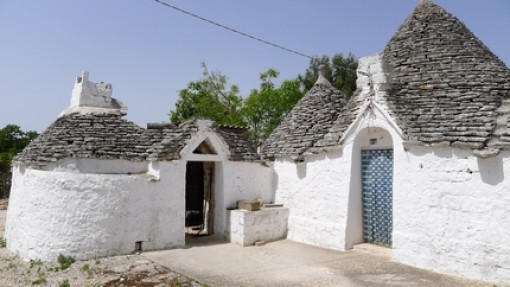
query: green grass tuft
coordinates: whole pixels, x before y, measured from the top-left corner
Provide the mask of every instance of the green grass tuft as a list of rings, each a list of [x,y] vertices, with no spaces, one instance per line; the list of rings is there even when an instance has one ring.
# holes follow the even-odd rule
[[[65,256],[61,254],[60,254],[57,259],[58,263],[60,264],[60,268],[61,270],[65,270],[71,266],[76,260],[73,257],[69,256]]]
[[[33,281],[32,280],[32,285],[42,285],[47,283],[47,282],[46,278],[42,277],[38,278],[37,280]]]

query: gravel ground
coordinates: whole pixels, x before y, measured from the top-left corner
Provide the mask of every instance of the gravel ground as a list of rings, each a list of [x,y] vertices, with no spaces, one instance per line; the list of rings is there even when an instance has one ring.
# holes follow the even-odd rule
[[[189,287],[203,287],[208,286],[177,273],[148,260],[142,255],[129,255],[109,257],[86,261],[78,261],[71,264],[69,268],[62,270],[61,265],[56,259],[52,262],[31,261],[27,262],[11,254],[2,244],[6,211],[0,207],[0,287],[7,287],[44,286],[54,287],[160,287],[172,286]]]
[[[69,268],[62,270],[61,265],[57,262],[44,262],[36,261],[26,262],[17,257],[13,257],[5,248],[0,248],[0,286],[4,287],[37,286],[46,286],[67,287],[71,286],[96,287],[124,287],[122,286],[141,287],[186,286],[194,287],[207,286],[170,270],[148,260],[141,255],[116,256],[86,261],[79,261],[72,264]]]

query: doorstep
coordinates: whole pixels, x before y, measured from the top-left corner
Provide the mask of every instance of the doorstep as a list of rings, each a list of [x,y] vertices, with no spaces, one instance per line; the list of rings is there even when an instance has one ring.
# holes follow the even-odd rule
[[[362,244],[357,244],[353,246],[353,250],[355,250],[375,255],[383,256],[388,258],[392,258],[392,253],[393,249],[391,248],[373,244],[367,243],[360,243]]]

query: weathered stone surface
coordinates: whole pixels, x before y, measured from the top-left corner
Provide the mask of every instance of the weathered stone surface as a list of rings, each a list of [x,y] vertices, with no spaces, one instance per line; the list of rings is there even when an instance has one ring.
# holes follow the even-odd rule
[[[341,92],[337,90],[324,78],[320,78],[312,88],[297,104],[270,136],[266,142],[262,145],[262,152],[265,157],[272,158],[284,155],[298,157],[313,147],[318,141],[322,140],[334,123],[346,102],[345,97]]]
[[[188,141],[198,130],[196,121],[192,120],[178,125],[169,123],[165,124],[151,125],[149,129],[142,128],[132,122],[125,120],[120,113],[71,113],[59,117],[54,123],[32,142],[16,157],[15,161],[42,166],[66,158],[89,159],[118,159],[134,161],[157,160],[173,160],[181,158],[179,153],[186,145]],[[220,126],[212,123],[210,128],[221,137],[230,150],[232,160],[254,160],[258,157],[245,135],[243,128]]]
[[[148,151],[149,153],[148,160],[174,160],[180,158],[179,152],[185,147],[187,143],[198,130],[197,121],[191,120],[178,125],[172,124],[164,124],[155,129],[153,125],[147,130],[148,136],[152,144]],[[211,123],[210,129],[221,137],[229,148],[231,160],[256,160],[260,158],[245,135],[246,129],[241,127],[224,126]]]
[[[392,84],[388,92],[387,102],[393,115],[407,137],[424,143],[449,142],[453,145],[469,148],[484,148],[495,138],[499,137],[498,143],[507,141],[493,133],[497,126],[498,109],[504,99],[510,97],[510,70],[458,19],[431,1],[423,1],[403,24],[384,49],[384,59],[388,65],[388,75]]]
[[[55,122],[25,148],[15,159],[15,161],[38,165],[44,165],[65,158],[85,158],[108,159],[119,159],[139,161],[146,159],[147,154],[147,150],[149,143],[146,138],[146,130],[131,122],[125,120],[118,114],[83,114],[77,113],[59,117]]]

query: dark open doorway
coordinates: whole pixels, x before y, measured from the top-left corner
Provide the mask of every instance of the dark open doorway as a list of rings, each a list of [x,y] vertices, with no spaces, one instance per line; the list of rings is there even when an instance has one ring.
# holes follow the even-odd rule
[[[214,205],[213,200],[213,180],[214,163],[210,162],[187,162],[186,170],[185,213],[185,231],[187,236],[198,236],[213,235],[213,209]]]

